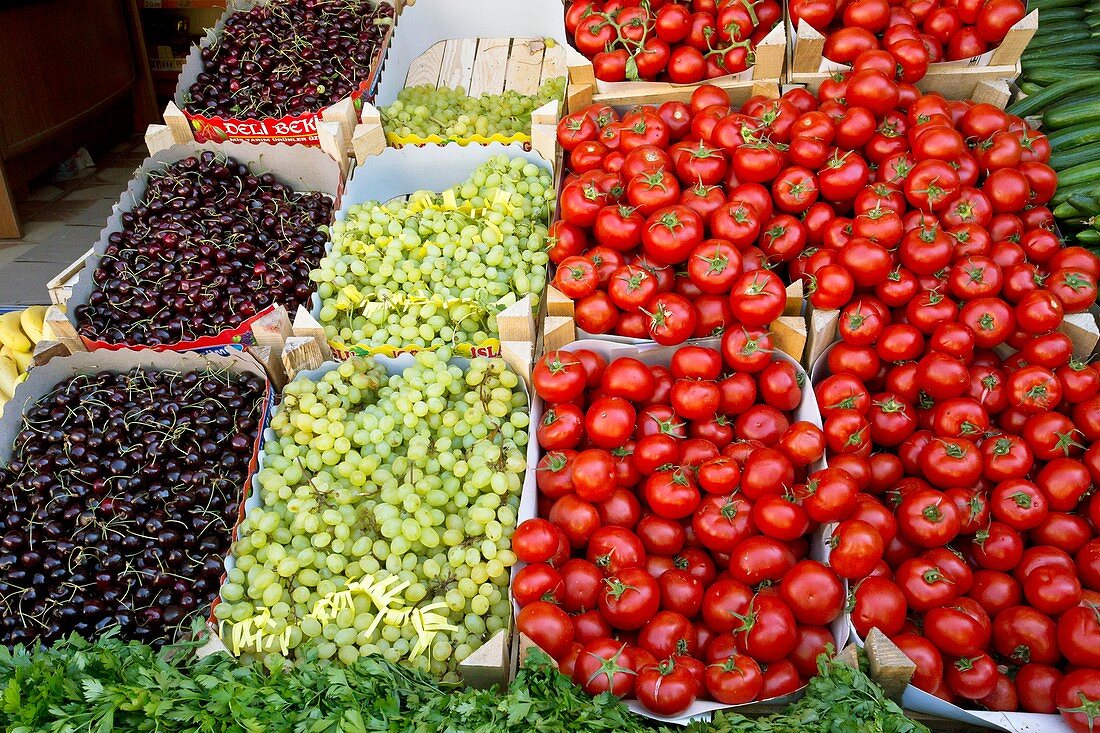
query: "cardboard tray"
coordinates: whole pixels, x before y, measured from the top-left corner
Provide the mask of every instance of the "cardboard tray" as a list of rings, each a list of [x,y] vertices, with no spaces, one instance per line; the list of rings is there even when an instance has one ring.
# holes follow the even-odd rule
[[[705,85],[713,85],[726,90],[735,104],[739,104],[755,94],[767,94],[773,85],[778,85],[783,79],[784,64],[788,44],[782,20],[762,39],[755,49],[755,63],[745,71],[689,84],[638,81],[610,82],[600,80],[595,77],[591,62],[571,76],[571,83],[588,86],[591,90],[591,101],[615,105],[629,105],[651,103],[659,104],[666,101],[688,101],[696,88]]]
[[[201,50],[211,45],[211,38],[220,35],[229,17],[234,13],[267,4],[267,0],[231,0],[225,12],[200,44],[192,47],[180,73],[175,95],[165,111],[164,118],[177,144],[193,140],[200,143],[207,141],[219,142],[238,141],[263,142],[320,146],[322,141],[318,134],[319,122],[332,122],[338,124],[337,141],[345,144],[349,141],[356,112],[363,97],[372,98],[377,86],[381,64],[392,36],[393,28],[389,30],[376,54],[370,74],[348,98],[313,112],[278,118],[234,118],[208,117],[184,111],[185,95],[203,69]],[[400,11],[401,5],[395,0],[378,0],[392,4]]]
[[[95,287],[91,277],[80,277],[80,274],[93,272],[99,258],[105,252],[110,234],[122,230],[121,215],[133,209],[146,191],[148,172],[207,150],[234,158],[258,172],[273,172],[278,180],[296,191],[319,191],[334,199],[334,210],[339,208],[344,184],[337,163],[321,151],[303,146],[283,146],[249,143],[191,143],[173,146],[146,159],[113,208],[112,213],[93,248],[83,261],[83,269],[65,283],[71,290],[66,316],[75,336],[76,325],[75,306],[87,302]],[[225,352],[230,349],[241,349],[252,343],[251,324],[270,311],[270,306],[235,328],[216,335],[154,348],[156,350]],[[86,349],[129,349],[144,350],[152,348],[107,343],[79,337]],[[71,266],[63,274],[72,272]]]
[[[383,202],[421,190],[443,191],[462,181],[481,163],[498,154],[520,157],[554,173],[552,163],[519,144],[505,145],[494,143],[484,146],[438,146],[389,148],[359,163],[346,186],[342,203],[336,215],[338,221],[346,220],[350,206],[370,201]],[[388,346],[374,347],[367,343],[351,344],[329,340],[329,346],[339,359],[354,354],[375,354],[394,356],[401,352],[420,350],[414,346],[392,347]],[[491,338],[481,344],[458,344],[456,353],[465,356],[499,356],[501,340],[533,341],[534,328],[533,321],[522,329],[530,333],[530,338],[517,338],[502,334],[500,338]],[[518,303],[497,316],[499,330],[502,315],[522,320],[532,319],[531,314],[519,312]],[[310,301],[310,314],[318,323],[322,304],[320,297],[315,292]],[[330,241],[328,251],[333,247]]]
[[[487,688],[495,684],[506,684],[509,680],[513,618],[507,627],[492,635],[459,666],[459,672],[465,682],[474,687]],[[258,473],[266,464],[266,442],[276,439],[274,432],[264,423],[263,442],[258,451],[258,466],[251,476],[250,485],[251,490],[242,506],[242,520],[248,510],[263,506]],[[537,463],[537,441],[531,431],[527,448],[527,468],[522,482],[521,497],[536,491],[534,467]],[[414,355],[406,353],[395,357],[378,356],[374,357],[390,375],[399,373],[414,363]],[[520,384],[527,396],[532,425],[537,425],[531,391],[529,387],[527,366],[508,359],[509,366],[521,379]],[[317,368],[299,372],[294,379],[316,381],[339,366],[339,362],[329,361]],[[214,620],[212,607],[208,627],[218,649],[228,651],[218,637],[218,623]],[[469,359],[454,356],[449,363],[465,367],[469,365]],[[235,559],[230,551],[225,560],[226,573],[235,567]],[[234,541],[238,536],[234,527]]]
[[[23,382],[19,384],[0,418],[0,464],[7,464],[11,459],[14,440],[21,428],[23,416],[29,405],[51,391],[64,380],[81,374],[92,374],[102,371],[123,372],[135,367],[149,367],[161,370],[192,370],[208,368],[227,369],[235,373],[256,375],[263,378],[267,387],[267,395],[264,401],[249,466],[249,474],[239,492],[243,500],[254,482],[259,460],[261,440],[266,431],[274,402],[275,394],[263,368],[250,357],[239,352],[232,352],[226,355],[202,354],[190,352],[166,352],[147,350],[102,350],[51,359],[48,363],[32,368]],[[245,501],[240,501],[237,521],[232,529],[231,540],[235,539],[237,528],[246,511]],[[219,601],[216,595],[211,607]]]
[[[1039,714],[1020,712],[1013,713],[966,709],[947,702],[910,684],[905,690],[901,701],[903,709],[934,715],[972,725],[1002,730],[1011,733],[1069,733],[1071,729],[1059,714]],[[828,376],[827,357],[832,345],[821,352],[814,362],[810,375],[810,384],[814,387]],[[850,616],[846,611],[845,616],[850,639],[862,647],[864,642],[851,624]]]
[[[589,349],[603,356],[608,362],[621,357],[633,357],[649,365],[668,365],[678,347],[663,347],[654,345],[626,344],[594,339],[582,339],[559,347],[567,350],[573,348]],[[792,702],[802,695],[800,691],[790,695],[734,706],[711,701],[697,701],[683,714],[674,718],[667,718],[655,715],[645,709],[634,699],[624,701],[632,711],[648,718],[664,722],[684,724],[691,720],[709,719],[714,710],[749,710],[762,704],[780,705]],[[538,516],[537,501],[537,486],[534,480],[534,472],[529,471],[530,482],[525,482],[521,498],[518,522]],[[802,402],[794,411],[793,420],[806,420],[820,427],[822,423],[819,408],[811,390],[804,389]],[[827,540],[831,533],[831,527],[825,527],[814,534],[809,557],[824,561],[828,556]],[[850,632],[847,617],[842,615],[831,625],[837,650],[845,646]],[[543,415],[544,403],[535,393],[531,409],[531,423],[536,426]],[[536,465],[544,452],[533,439],[529,447],[528,466]],[[806,374],[797,361],[777,350],[777,359],[793,364],[801,376]],[[699,345],[720,350],[720,339],[708,339],[692,342]],[[518,563],[512,569],[512,578],[526,564]],[[810,467],[815,470],[824,466],[822,461]],[[534,457],[531,456],[530,446],[534,446]],[[518,613],[518,606],[513,609]]]

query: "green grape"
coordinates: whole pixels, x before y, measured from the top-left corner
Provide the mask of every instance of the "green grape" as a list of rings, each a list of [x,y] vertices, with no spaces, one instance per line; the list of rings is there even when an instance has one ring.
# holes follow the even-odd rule
[[[515,412],[527,413],[527,400],[519,379],[498,360],[473,358],[465,368],[449,363],[450,349],[420,352],[403,372],[387,375],[374,358],[352,358],[314,381],[299,379],[289,384],[273,417],[263,465],[257,475],[260,504],[247,513],[233,548],[234,566],[227,574],[215,616],[228,624],[257,623],[261,637],[251,627],[240,653],[267,662],[280,652],[283,631],[292,657],[312,654],[346,664],[372,652],[451,679],[458,665],[493,632],[510,624],[506,571],[517,561],[509,546],[526,462],[523,433],[514,429]],[[378,613],[365,593],[351,593],[351,605],[341,602],[322,617],[314,613],[322,599],[332,599],[356,580],[380,581],[392,575],[401,583],[395,608],[434,608],[456,631],[438,631],[424,655],[408,658],[417,640],[413,624],[395,625]],[[507,405],[508,415],[496,415],[493,404]],[[342,440],[361,433],[364,440]]]

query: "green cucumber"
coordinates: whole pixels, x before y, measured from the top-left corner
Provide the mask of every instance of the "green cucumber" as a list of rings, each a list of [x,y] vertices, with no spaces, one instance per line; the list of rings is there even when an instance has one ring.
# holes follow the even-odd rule
[[[1096,186],[1100,181],[1100,162],[1090,162],[1071,167],[1060,171],[1058,175],[1059,189],[1066,189],[1067,194],[1078,193],[1075,189],[1081,186]],[[1061,200],[1067,200],[1068,196]]]
[[[1071,94],[1100,84],[1100,74],[1085,73],[1076,75],[1072,78],[1059,81],[1037,93],[1015,103],[1009,106],[1008,112],[1022,117],[1040,112],[1049,105]],[[1032,78],[1035,82],[1040,80]]]
[[[1096,231],[1095,229],[1087,228],[1077,233],[1076,237],[1078,240],[1087,244],[1095,244],[1100,243],[1100,231]]]
[[[1052,85],[1074,80],[1081,75],[1087,73],[1095,73],[1094,71],[1086,69],[1068,69],[1064,67],[1040,67],[1028,70],[1025,75],[1027,80],[1041,84]]]
[[[1080,209],[1074,206],[1069,202],[1063,202],[1054,207],[1053,214],[1056,218],[1063,220],[1079,219],[1084,217],[1084,212]]]
[[[1040,27],[1045,24],[1070,20],[1082,20],[1087,16],[1083,7],[1062,7],[1060,8],[1053,8],[1048,10],[1040,9]]]
[[[1100,146],[1094,145],[1085,145],[1070,150],[1053,153],[1047,164],[1057,171],[1066,170],[1082,164],[1100,160]]]
[[[1048,132],[1047,136],[1053,150],[1069,150],[1087,144],[1100,142],[1100,121],[1092,121]]]
[[[1100,102],[1095,99],[1090,99],[1084,101],[1068,104],[1061,104],[1048,108],[1043,115],[1043,124],[1046,129],[1060,129],[1095,120],[1100,113]]]
[[[1040,13],[1044,18],[1046,12],[1055,8],[1072,7],[1080,7],[1080,0],[1029,0],[1026,7],[1028,12],[1036,9],[1040,9]]]
[[[1086,38],[1088,39],[1070,40],[1056,43],[1048,46],[1033,48],[1029,46],[1022,56],[1022,60],[1026,65],[1029,61],[1042,59],[1046,54],[1056,54],[1069,53],[1077,56],[1086,55],[1095,57],[1100,55],[1100,38]]]
[[[1091,216],[1100,211],[1100,202],[1097,201],[1095,194],[1090,195],[1080,194],[1074,194],[1069,197],[1066,203],[1085,216]]]

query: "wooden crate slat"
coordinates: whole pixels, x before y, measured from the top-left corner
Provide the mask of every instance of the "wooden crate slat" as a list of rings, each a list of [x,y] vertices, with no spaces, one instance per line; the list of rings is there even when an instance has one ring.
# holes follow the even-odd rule
[[[508,68],[510,51],[512,43],[510,38],[482,38],[477,41],[477,50],[473,63],[471,79],[467,91],[470,96],[480,96],[484,94],[499,94],[505,89],[505,79]]]
[[[441,41],[432,45],[428,50],[412,61],[406,77],[405,87],[425,85],[436,86],[440,83],[440,74],[445,52],[446,41]]]
[[[512,90],[524,95],[532,95],[536,93],[539,87],[542,75],[542,68],[545,56],[545,44],[540,41],[517,39],[512,43],[511,52],[508,58],[504,84],[503,89]]]
[[[446,41],[442,59],[438,83],[438,87],[464,87],[468,92],[473,70],[474,61],[478,46],[478,39],[454,39]]]
[[[550,79],[556,77],[563,76],[567,76],[568,72],[565,49],[561,44],[557,44],[552,48],[546,48],[544,54],[541,70],[540,85]]]

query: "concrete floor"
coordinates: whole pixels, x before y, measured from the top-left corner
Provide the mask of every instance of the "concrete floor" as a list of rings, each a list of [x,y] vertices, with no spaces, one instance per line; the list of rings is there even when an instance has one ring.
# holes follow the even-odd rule
[[[0,239],[0,307],[50,303],[46,283],[80,257],[94,245],[112,210],[136,169],[148,155],[142,138],[136,137],[113,149],[95,162],[96,166],[80,172],[76,178],[55,184],[46,184],[32,189],[27,197],[16,201],[25,231],[22,239]]]

